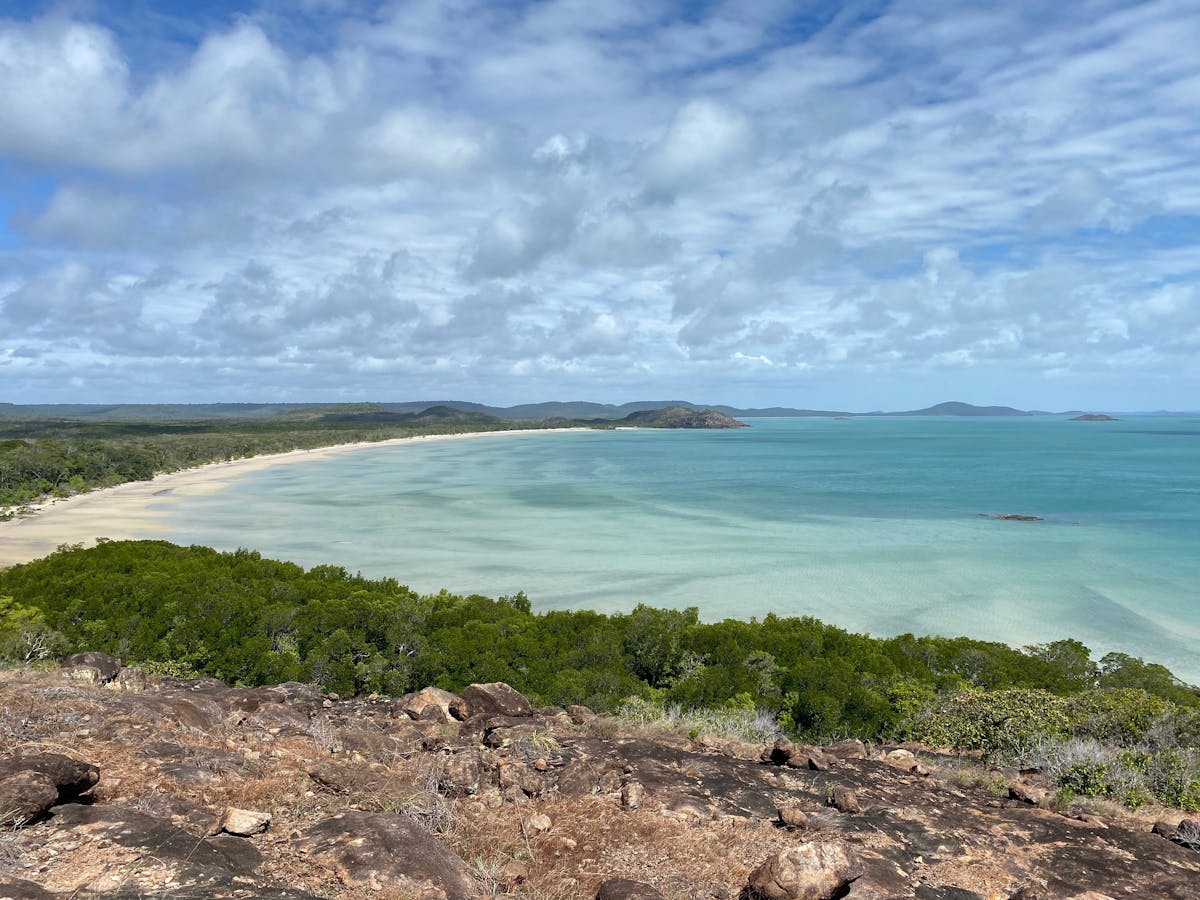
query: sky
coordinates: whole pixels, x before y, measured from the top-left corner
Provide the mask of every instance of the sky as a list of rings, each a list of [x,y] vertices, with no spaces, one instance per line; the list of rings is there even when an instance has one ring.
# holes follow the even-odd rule
[[[557,0],[522,4],[463,0],[271,0],[255,5],[220,2],[7,2],[0,6],[0,401],[32,403],[464,399],[503,405],[546,400],[686,399],[698,402],[863,410],[915,408],[950,399],[1048,409],[1197,409],[1200,378],[1200,0],[1153,2],[693,2]]]

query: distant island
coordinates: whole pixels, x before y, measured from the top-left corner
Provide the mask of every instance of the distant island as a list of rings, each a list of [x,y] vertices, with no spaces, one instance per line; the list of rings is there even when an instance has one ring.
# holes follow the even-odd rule
[[[710,409],[697,411],[685,406],[671,406],[660,410],[650,410],[635,412],[616,422],[615,425],[662,428],[699,429],[727,429],[748,427],[746,423],[737,420],[722,412]]]
[[[1108,422],[1119,421],[1118,418],[1105,414],[1093,414],[1089,413],[1073,417],[1068,421],[1099,421]]]

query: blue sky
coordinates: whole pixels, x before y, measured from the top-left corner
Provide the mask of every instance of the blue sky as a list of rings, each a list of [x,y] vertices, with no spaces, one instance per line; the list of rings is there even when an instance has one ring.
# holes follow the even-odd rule
[[[1062,4],[864,3],[469,2],[129,3],[6,3],[0,23],[0,400],[15,402],[401,399],[456,398],[496,403],[681,397],[708,402],[863,409],[916,407],[949,398],[1043,408],[1196,409],[1200,377],[1200,2],[1070,2]]]

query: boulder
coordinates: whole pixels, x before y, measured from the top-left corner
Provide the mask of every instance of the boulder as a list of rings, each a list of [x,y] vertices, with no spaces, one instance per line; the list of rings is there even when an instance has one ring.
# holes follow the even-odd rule
[[[117,690],[129,692],[138,692],[146,690],[148,686],[148,679],[144,670],[139,667],[123,667],[116,677],[108,686]]]
[[[87,792],[98,782],[100,773],[98,767],[62,754],[48,753],[18,753],[0,761],[0,778],[25,773],[37,773],[49,779],[56,789],[55,802],[68,802]]]
[[[831,900],[842,895],[849,884],[863,875],[865,869],[854,853],[841,841],[809,842],[774,854],[753,870],[749,878],[748,891],[751,896],[768,900]]]
[[[445,846],[429,831],[408,818],[392,814],[347,810],[315,824],[299,840],[296,845],[314,862],[329,867],[347,886],[364,888],[371,891],[416,891],[427,885],[444,892],[448,900],[470,900],[480,891],[466,864]]]
[[[603,882],[595,896],[595,900],[663,900],[663,895],[648,884],[628,879],[618,878],[612,878]]]
[[[0,827],[21,826],[44,815],[58,801],[59,793],[52,779],[45,775],[34,771],[23,771],[0,776]]]
[[[96,669],[100,675],[101,683],[106,683],[116,678],[123,667],[121,661],[106,653],[94,651],[86,651],[71,655],[63,662],[63,669],[70,669],[76,667],[91,667]]]
[[[622,786],[620,797],[622,807],[631,810],[635,810],[641,807],[645,801],[646,797],[646,789],[641,783],[634,781],[630,781]]]
[[[799,807],[793,804],[782,804],[776,809],[780,824],[789,829],[794,829],[805,828],[808,823],[808,818],[806,813]]]
[[[862,741],[855,739],[847,739],[825,748],[826,753],[838,759],[865,759],[868,755],[866,747]]]
[[[451,717],[451,707],[459,698],[453,693],[434,687],[426,687],[419,691],[404,695],[393,705],[393,715],[425,720],[448,721]],[[436,718],[432,710],[437,710],[440,714],[440,718]]]
[[[533,715],[532,703],[522,694],[503,682],[480,684],[470,684],[450,706],[449,711],[456,719],[462,720],[481,715],[519,717],[528,717]]]
[[[239,837],[248,837],[266,831],[272,820],[271,814],[256,811],[227,807],[208,832],[210,836],[223,833]]]
[[[479,791],[485,769],[483,759],[479,751],[468,750],[450,755],[445,761],[442,771],[437,776],[438,791],[453,797],[473,795]]]
[[[778,765],[785,765],[791,757],[795,750],[795,746],[791,740],[781,736],[772,743],[764,748],[760,755],[760,761],[767,764]]]
[[[543,813],[536,813],[523,821],[522,826],[523,833],[528,837],[539,835],[550,831],[553,823],[549,816]]]

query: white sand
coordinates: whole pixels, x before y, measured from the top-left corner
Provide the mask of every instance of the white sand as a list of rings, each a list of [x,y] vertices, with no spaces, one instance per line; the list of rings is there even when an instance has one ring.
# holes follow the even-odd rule
[[[488,436],[515,436],[590,430],[585,428],[539,429],[417,436],[372,442],[360,442],[219,462],[177,472],[159,475],[149,481],[132,482],[63,499],[51,500],[34,507],[34,514],[0,522],[0,568],[30,561],[47,555],[63,544],[94,544],[97,538],[122,539],[163,538],[171,530],[165,523],[168,506],[190,496],[203,495],[226,489],[247,474],[277,465],[325,459],[334,455],[370,448]]]

